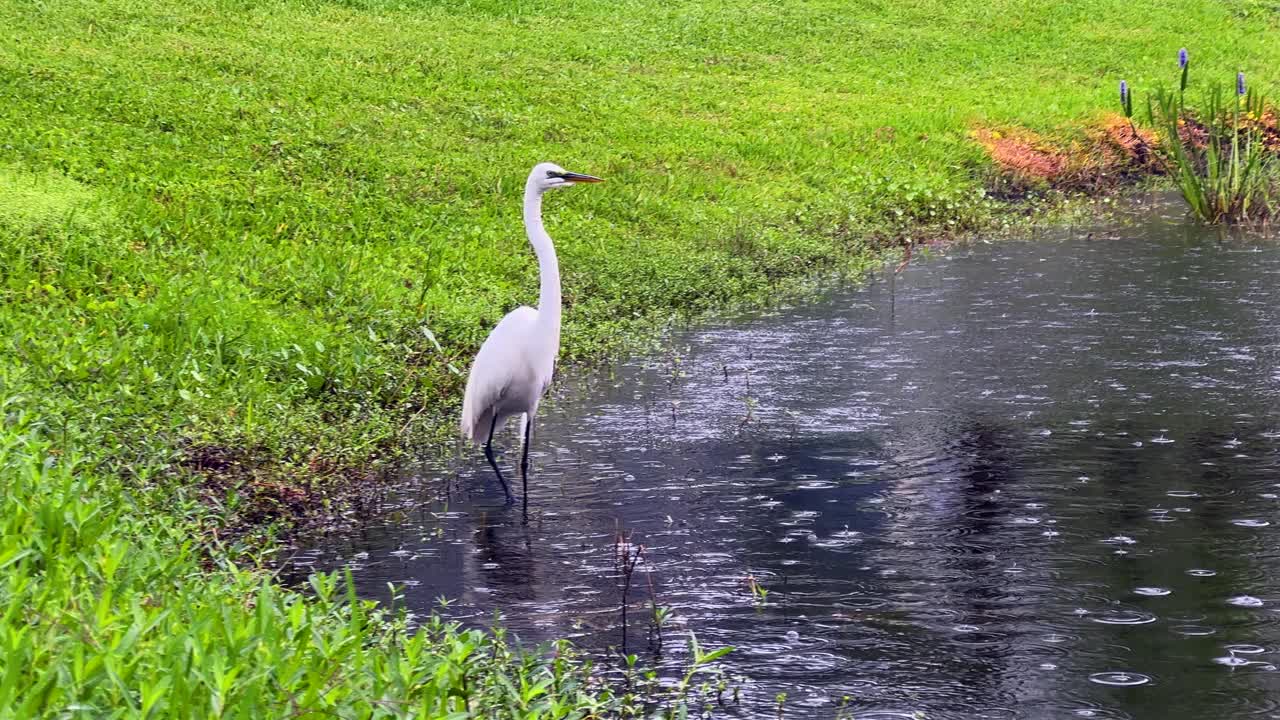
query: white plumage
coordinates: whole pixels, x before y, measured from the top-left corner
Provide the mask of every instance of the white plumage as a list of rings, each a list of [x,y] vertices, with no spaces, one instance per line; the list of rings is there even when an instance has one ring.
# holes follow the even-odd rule
[[[554,328],[555,338],[550,343],[546,333],[552,328],[539,327],[539,311],[527,306],[520,306],[505,316],[494,329],[482,345],[472,366],[465,393],[462,415],[462,433],[474,443],[481,444],[488,440],[490,427],[496,414],[496,426],[499,430],[511,416],[527,413],[533,414],[542,395],[551,380],[558,348],[558,327]]]
[[[533,168],[527,180],[524,199],[524,222],[527,234],[537,256],[540,272],[540,292],[538,309],[522,306],[508,313],[493,330],[482,345],[471,367],[464,396],[461,424],[462,434],[473,442],[484,445],[486,456],[509,499],[512,495],[492,453],[492,436],[511,416],[522,415],[523,450],[521,463],[524,509],[527,515],[528,451],[533,421],[539,402],[551,381],[559,348],[561,311],[560,283],[558,265],[552,241],[543,228],[541,217],[541,197],[547,190],[570,186],[579,182],[600,182],[599,178],[566,171],[552,163],[541,163]]]

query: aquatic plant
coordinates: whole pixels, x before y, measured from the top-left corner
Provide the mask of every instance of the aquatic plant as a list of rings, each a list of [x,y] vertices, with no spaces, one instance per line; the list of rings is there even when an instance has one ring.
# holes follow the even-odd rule
[[[762,606],[766,603],[769,592],[755,577],[752,573],[746,577],[745,582],[747,587],[755,602]]]
[[[632,541],[633,533],[625,533],[620,527],[615,533],[614,552],[615,566],[620,578],[620,605],[622,649],[622,655],[627,656],[629,596],[635,570],[644,555],[644,545],[635,545]]]
[[[1160,145],[1166,173],[1173,178],[1194,214],[1207,223],[1241,223],[1268,219],[1273,210],[1276,195],[1277,163],[1276,148],[1268,145],[1269,136],[1277,134],[1275,114],[1261,95],[1248,89],[1244,72],[1237,73],[1234,93],[1230,97],[1218,86],[1210,88],[1200,109],[1188,107],[1185,98],[1189,72],[1189,55],[1184,47],[1178,54],[1180,75],[1177,93],[1159,87],[1148,101],[1147,118],[1160,132]],[[1126,83],[1122,82],[1122,107],[1127,118],[1132,116],[1132,99]]]
[[[650,639],[655,655],[660,655],[663,648],[663,631],[671,617],[671,608],[659,605],[656,590],[654,585],[652,573],[647,573],[646,577],[649,591],[652,615],[650,631]]]
[[[1180,93],[1185,92],[1186,87],[1189,75],[1189,54],[1186,48],[1181,48],[1178,57],[1178,62],[1180,70],[1180,76],[1179,89]]]
[[[688,641],[688,650],[690,661],[685,673],[676,684],[673,693],[675,697],[688,698],[690,694],[693,679],[698,675],[712,670],[712,663],[735,649],[730,646],[722,647],[709,651],[704,650],[699,643],[694,633],[690,631]],[[674,706],[668,710],[668,717],[675,717],[679,707]]]

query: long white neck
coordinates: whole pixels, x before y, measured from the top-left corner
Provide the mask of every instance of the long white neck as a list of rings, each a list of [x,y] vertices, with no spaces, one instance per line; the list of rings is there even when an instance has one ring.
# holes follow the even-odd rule
[[[549,333],[553,333],[557,349],[561,318],[561,288],[557,257],[551,239],[544,229],[541,216],[541,206],[542,194],[531,180],[527,185],[524,200],[523,216],[528,238],[533,247],[538,260],[540,273],[540,291],[538,313],[538,321]]]

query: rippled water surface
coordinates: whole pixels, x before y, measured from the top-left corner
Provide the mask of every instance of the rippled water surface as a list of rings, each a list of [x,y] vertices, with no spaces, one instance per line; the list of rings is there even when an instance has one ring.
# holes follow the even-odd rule
[[[387,582],[400,584],[408,607],[426,613],[441,595],[455,600],[446,613],[481,625],[500,609],[508,626],[529,643],[563,635],[598,651],[622,645],[614,538],[621,527],[647,548],[635,580],[628,649],[646,654],[648,583],[675,616],[660,663],[679,664],[687,628],[707,646],[734,645],[727,669],[747,677],[741,715],[770,715],[772,694],[786,689],[791,717],[831,717],[840,696],[851,695],[856,717],[1037,718],[1075,717],[1189,719],[1280,716],[1280,248],[1261,241],[1220,240],[1152,213],[1125,225],[959,249],[914,264],[900,275],[798,307],[741,318],[676,336],[673,353],[635,359],[590,378],[560,378],[559,400],[544,409],[537,432],[529,525],[521,524],[519,505],[507,507],[479,452],[449,467],[428,468],[390,497],[361,530],[292,556],[290,573],[350,566],[363,593],[385,599]],[[762,607],[747,589],[750,575],[769,591]],[[514,428],[499,443],[517,460]]]

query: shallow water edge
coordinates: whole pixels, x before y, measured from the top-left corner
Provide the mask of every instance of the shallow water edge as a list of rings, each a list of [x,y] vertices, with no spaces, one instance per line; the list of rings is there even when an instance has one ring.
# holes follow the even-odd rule
[[[773,694],[787,691],[793,712],[827,718],[846,694],[856,717],[922,712],[928,717],[1195,717],[1276,712],[1274,654],[1280,643],[1272,602],[1280,598],[1275,582],[1280,380],[1279,249],[1265,241],[1223,238],[1183,223],[1176,209],[1155,209],[1134,221],[1013,242],[954,247],[897,275],[802,306],[775,309],[678,334],[668,354],[632,359],[567,389],[539,421],[529,525],[505,504],[482,459],[460,466],[425,467],[392,495],[359,531],[293,554],[288,573],[348,567],[365,596],[387,598],[387,582],[400,585],[405,606],[421,614],[450,597],[446,615],[483,625],[498,611],[505,625],[528,641],[566,636],[585,647],[645,652],[653,647],[649,602],[671,610],[659,664],[679,666],[683,630],[694,629],[705,646],[735,645],[724,665],[745,679],[743,715],[771,714]],[[627,633],[621,626],[617,533],[646,548],[632,581]]]

